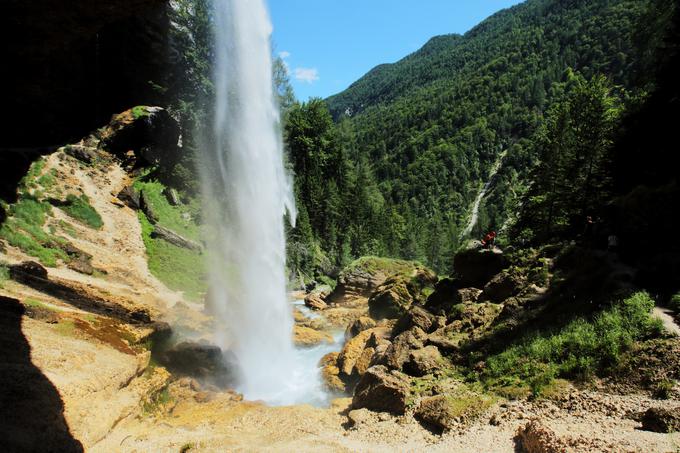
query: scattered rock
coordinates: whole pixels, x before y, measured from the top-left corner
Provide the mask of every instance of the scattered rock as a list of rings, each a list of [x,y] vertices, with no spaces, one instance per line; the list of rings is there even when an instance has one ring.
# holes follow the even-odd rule
[[[203,249],[201,245],[191,240],[187,239],[180,235],[168,229],[156,224],[152,232],[152,237],[156,238],[160,238],[176,246],[190,250],[201,252]]]
[[[91,164],[96,158],[97,154],[97,149],[93,147],[89,147],[82,144],[71,144],[73,145],[68,145],[63,148],[63,152],[87,164]]]
[[[178,206],[182,203],[181,202],[179,195],[176,189],[172,188],[166,188],[163,192],[167,199],[169,203],[173,206]]]
[[[80,258],[70,261],[68,264],[68,268],[80,273],[88,275],[92,275],[94,273],[94,269],[89,260],[87,259]]]
[[[334,342],[333,338],[329,333],[316,330],[305,326],[295,325],[293,331],[294,343],[299,346],[310,347],[318,345],[324,342],[330,344]]]
[[[349,325],[345,333],[345,337],[348,341],[363,331],[376,327],[376,322],[372,319],[366,316],[362,316]]]
[[[643,430],[661,433],[668,433],[680,431],[680,410],[674,410],[658,407],[651,407],[641,416],[642,428]]]
[[[352,405],[354,409],[366,408],[375,411],[384,411],[396,414],[404,414],[406,410],[407,400],[410,395],[410,383],[407,376],[395,370],[388,370],[386,366],[378,365],[369,368],[360,380],[356,387],[353,398]]]
[[[9,266],[9,272],[10,278],[21,283],[29,283],[35,278],[43,280],[48,280],[48,272],[43,266],[36,262],[32,261],[26,261],[19,264]]]
[[[385,283],[378,287],[369,299],[369,314],[374,319],[381,319],[386,318],[393,319],[398,318],[404,314],[416,299],[416,295],[420,291],[409,287],[410,280],[402,276],[395,276],[385,281]]]
[[[436,283],[434,291],[428,298],[425,304],[427,309],[434,313],[448,314],[453,306],[465,303],[473,303],[477,301],[483,290],[475,288],[461,288],[459,281],[449,278],[445,278]]]
[[[313,310],[324,310],[327,306],[327,305],[319,294],[313,293],[306,296],[304,300],[304,305]]]
[[[454,256],[454,270],[461,287],[469,287],[482,288],[498,273],[508,266],[508,262],[500,249],[496,248],[489,250],[481,248],[478,243],[458,253]]]
[[[373,413],[369,410],[365,408],[350,410],[347,416],[351,427],[358,427],[359,425],[366,424],[370,423],[374,417]]]
[[[409,356],[409,361],[404,366],[405,371],[409,374],[415,376],[423,376],[429,374],[438,369],[441,368],[443,359],[437,347],[432,345],[430,345],[423,348],[412,351]]]
[[[515,439],[518,446],[526,453],[548,453],[570,451],[570,446],[561,440],[553,431],[536,420],[533,420],[525,425],[518,428]]]
[[[140,209],[141,203],[140,198],[140,194],[131,186],[126,186],[117,194],[117,198],[121,201],[126,205],[132,209]]]

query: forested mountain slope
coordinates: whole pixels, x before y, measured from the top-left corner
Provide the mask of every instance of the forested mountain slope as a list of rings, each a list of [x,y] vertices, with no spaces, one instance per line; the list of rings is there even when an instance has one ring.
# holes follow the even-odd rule
[[[516,203],[535,157],[527,141],[542,122],[543,114],[554,101],[561,98],[574,71],[587,79],[602,73],[614,84],[630,89],[637,69],[640,24],[649,9],[649,2],[644,0],[604,0],[584,1],[530,0],[492,16],[465,34],[434,37],[420,50],[393,64],[378,66],[343,92],[326,100],[331,113],[338,123],[347,156],[353,161],[367,164],[381,197],[371,197],[372,209],[381,220],[372,235],[374,252],[424,260],[436,268],[445,268],[452,249],[458,246],[458,237],[474,199],[492,164],[502,150],[509,150],[487,200],[483,202],[476,234],[482,229],[502,227]],[[616,89],[618,97],[625,97],[623,90]]]

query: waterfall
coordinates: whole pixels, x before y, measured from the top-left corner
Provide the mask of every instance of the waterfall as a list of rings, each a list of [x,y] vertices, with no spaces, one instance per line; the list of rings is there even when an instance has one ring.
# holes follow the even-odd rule
[[[210,285],[209,296],[211,309],[216,319],[216,340],[221,347],[235,354],[239,389],[247,399],[265,401],[272,404],[288,404],[298,401],[299,376],[296,364],[298,358],[291,339],[293,320],[286,292],[284,215],[286,210],[294,223],[295,210],[290,179],[285,171],[278,111],[274,95],[270,41],[272,30],[264,0],[214,0],[215,73],[214,127],[205,139],[200,165]]]

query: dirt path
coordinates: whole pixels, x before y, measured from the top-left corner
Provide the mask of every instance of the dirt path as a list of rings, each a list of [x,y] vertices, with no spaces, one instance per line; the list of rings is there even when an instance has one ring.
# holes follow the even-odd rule
[[[663,323],[665,329],[669,332],[675,335],[680,336],[680,326],[676,322],[672,315],[672,311],[666,308],[660,307],[654,307],[652,312],[653,316],[659,318]]]

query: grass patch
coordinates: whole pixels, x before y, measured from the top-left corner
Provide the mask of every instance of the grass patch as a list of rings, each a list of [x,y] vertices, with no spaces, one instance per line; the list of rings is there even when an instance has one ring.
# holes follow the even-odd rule
[[[157,392],[152,395],[145,401],[142,404],[143,413],[146,415],[152,415],[157,413],[161,411],[163,407],[171,403],[173,399],[168,387],[164,387],[163,389]]]
[[[357,270],[365,271],[369,273],[374,273],[381,271],[390,275],[401,275],[410,276],[412,273],[414,268],[420,266],[420,263],[410,261],[387,258],[372,256],[365,256],[357,259],[348,265],[344,272],[351,272]]]
[[[171,206],[163,193],[164,185],[156,181],[143,181],[137,180],[133,186],[140,194],[143,192],[154,213],[158,216],[158,224],[175,232],[188,239],[196,241],[200,239],[200,231],[197,225],[192,221],[184,218],[188,213],[192,218],[191,205]]]
[[[622,354],[631,348],[635,341],[660,335],[663,330],[661,322],[649,315],[655,303],[646,292],[639,292],[603,311],[590,320],[581,318],[575,319],[558,331],[538,333],[521,343],[510,347],[501,353],[487,359],[487,368],[481,376],[487,387],[493,390],[506,391],[510,388],[520,389],[528,387],[534,395],[540,395],[545,388],[552,384],[555,377],[586,379],[599,372],[603,372],[614,367],[620,362]]]
[[[142,226],[142,234],[147,254],[148,264],[151,273],[167,286],[174,290],[183,291],[188,299],[199,302],[202,294],[207,290],[203,257],[197,252],[175,246],[161,239],[155,239],[151,237],[153,227],[143,213],[139,212],[139,219]]]
[[[61,335],[66,336],[73,336],[75,332],[76,327],[74,321],[70,319],[61,319],[56,326],[56,332]]]
[[[38,185],[37,180],[40,176],[46,164],[46,160],[44,158],[40,158],[32,163],[27,173],[20,181],[18,185],[18,191],[20,194],[24,194],[28,192],[28,190],[36,188]]]
[[[131,111],[134,118],[137,119],[150,116],[150,114],[147,106],[140,105],[132,108]]]
[[[28,298],[23,301],[23,304],[27,307],[41,309],[48,309],[48,307],[42,302],[38,300],[30,298]]]
[[[64,232],[70,236],[74,238],[78,238],[78,233],[76,229],[73,226],[61,219],[60,219],[58,223],[59,228]]]
[[[95,229],[101,229],[103,222],[101,217],[97,211],[90,205],[88,197],[84,194],[79,197],[72,194],[67,196],[68,204],[60,208],[66,213],[66,214],[88,226]]]
[[[67,262],[69,258],[60,247],[65,241],[61,238],[53,236],[43,230],[43,226],[51,212],[51,206],[47,203],[38,201],[30,197],[25,197],[9,207],[8,211],[9,217],[0,228],[0,237],[6,240],[11,245],[18,248],[28,255],[35,257],[45,266],[54,267],[59,259]]]
[[[4,288],[5,283],[10,279],[8,266],[4,263],[0,263],[0,288]]]

